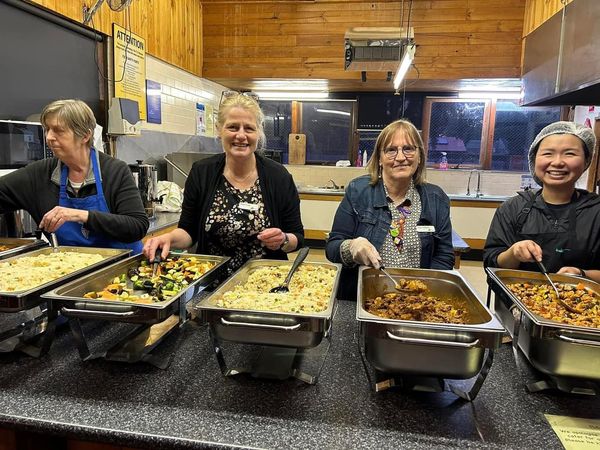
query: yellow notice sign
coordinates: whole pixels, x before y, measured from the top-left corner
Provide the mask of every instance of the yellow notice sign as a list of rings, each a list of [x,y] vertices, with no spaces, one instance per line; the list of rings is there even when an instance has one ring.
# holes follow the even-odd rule
[[[596,450],[600,448],[600,420],[578,418],[545,414],[545,417],[562,443],[566,450]]]
[[[114,87],[115,93],[115,97],[126,98],[138,102],[140,119],[146,121],[146,102],[145,79],[146,75],[145,56],[145,40],[114,23],[113,23]]]

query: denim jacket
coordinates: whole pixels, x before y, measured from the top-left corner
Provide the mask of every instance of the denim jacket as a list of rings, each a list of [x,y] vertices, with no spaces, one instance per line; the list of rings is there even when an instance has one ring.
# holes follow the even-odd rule
[[[331,232],[326,244],[326,256],[332,262],[341,263],[340,245],[344,240],[359,237],[366,237],[379,252],[391,225],[391,215],[382,182],[373,186],[369,185],[370,175],[365,175],[353,180],[348,186],[344,197],[337,210]],[[422,211],[417,225],[433,225],[434,232],[418,232],[421,242],[421,268],[448,270],[454,267],[454,255],[452,243],[452,231],[450,219],[450,200],[440,187],[428,183],[415,186],[421,198]],[[352,299],[356,294],[357,269],[344,268],[340,282],[339,298]]]

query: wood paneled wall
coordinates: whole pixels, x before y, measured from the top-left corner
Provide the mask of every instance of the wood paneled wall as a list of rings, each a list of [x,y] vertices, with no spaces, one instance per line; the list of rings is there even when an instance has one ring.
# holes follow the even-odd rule
[[[365,90],[365,86],[360,81],[360,72],[344,70],[344,32],[351,27],[400,26],[401,6],[404,2],[404,24],[407,20],[409,1],[316,0],[312,1],[243,1],[203,0],[203,29],[204,57],[203,76],[229,86],[237,84],[235,80],[258,78],[301,78],[330,79],[330,88],[338,83],[340,89]],[[417,48],[415,65],[419,71],[411,70],[406,78],[426,80],[444,79],[520,77],[521,43],[526,0],[415,0],[409,24],[414,27]],[[368,72],[368,80],[384,80],[386,72]]]
[[[569,3],[573,0],[527,0],[525,14],[523,32],[523,36],[525,37],[557,12],[561,10],[564,5]]]
[[[202,5],[200,0],[134,0],[127,12],[113,12],[105,2],[93,17],[93,27],[107,34],[112,36],[112,22],[116,23],[131,30],[146,40],[147,52],[152,55],[198,76],[202,76]],[[90,6],[94,4],[96,0],[30,0],[38,4],[81,23],[84,5]]]

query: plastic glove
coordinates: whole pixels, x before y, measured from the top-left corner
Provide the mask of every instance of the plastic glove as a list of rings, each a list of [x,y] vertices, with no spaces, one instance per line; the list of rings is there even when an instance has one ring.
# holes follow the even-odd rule
[[[371,266],[377,269],[381,266],[381,258],[375,247],[364,237],[359,237],[351,240],[349,247],[350,252],[355,263],[363,265]]]

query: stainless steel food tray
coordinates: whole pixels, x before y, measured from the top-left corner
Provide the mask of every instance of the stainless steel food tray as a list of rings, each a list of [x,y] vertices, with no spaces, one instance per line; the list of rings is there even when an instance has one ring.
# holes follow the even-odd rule
[[[91,291],[101,291],[115,278],[133,268],[137,268],[146,257],[141,254],[136,255],[102,269],[94,273],[77,279],[46,293],[43,297],[52,302],[63,315],[73,317],[148,324],[161,322],[173,314],[178,312],[181,300],[186,303],[201,289],[211,284],[220,275],[223,264],[230,258],[226,257],[195,254],[186,254],[170,253],[169,256],[190,257],[195,257],[204,262],[210,262],[216,265],[211,269],[167,301],[150,304],[139,304],[130,302],[83,298],[84,294]]]
[[[252,272],[260,267],[278,266],[282,265],[291,267],[292,261],[272,260],[261,259],[249,261],[208,297],[202,300],[197,306],[200,316],[210,324],[212,331],[218,339],[240,343],[267,345],[298,348],[311,348],[318,345],[331,325],[340,273],[340,265],[331,263],[304,262],[303,264],[332,269],[336,269],[336,275],[328,307],[324,312],[306,314],[222,308],[215,304],[215,300],[224,293],[231,290],[237,285],[245,283]]]
[[[356,317],[360,325],[360,332],[366,358],[373,367],[382,372],[459,379],[471,378],[481,370],[486,349],[495,349],[499,347],[504,329],[499,322],[485,306],[473,289],[458,271],[441,271],[425,269],[411,269],[387,268],[393,278],[416,279],[425,282],[430,289],[429,293],[443,299],[454,299],[468,310],[468,324],[449,324],[390,319],[385,319],[369,313],[363,308],[365,299],[376,297],[388,292],[394,292],[394,287],[391,281],[377,270],[361,266],[359,272]]]
[[[600,329],[564,324],[543,318],[531,312],[508,288],[507,284],[527,282],[534,284],[548,284],[541,273],[508,269],[486,268],[489,284],[495,295],[494,310],[511,335],[515,336],[515,325],[520,324],[517,333],[519,346],[530,363],[539,371],[551,376],[579,378],[594,380],[600,380]],[[600,285],[588,279],[566,275],[550,274],[552,282],[573,285],[581,283],[596,294],[600,293]],[[520,315],[520,321],[516,321],[514,313]]]
[[[57,251],[67,251],[83,253],[94,253],[99,254],[105,258],[96,263],[46,283],[24,291],[4,292],[0,291],[0,312],[16,312],[32,308],[38,305],[43,301],[41,295],[59,285],[69,281],[77,277],[97,269],[127,256],[131,250],[123,249],[97,248],[64,246],[59,246]],[[52,253],[54,249],[48,247],[32,251],[24,255],[16,256],[2,260],[3,263],[15,260],[22,256],[33,257],[44,254]]]
[[[48,246],[46,242],[42,240],[22,238],[14,238],[2,237],[0,240],[0,246],[5,246],[9,247],[8,249],[0,252],[0,259],[4,259],[8,258],[30,251],[43,247]]]

